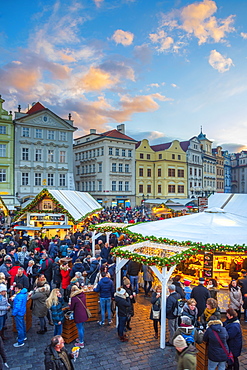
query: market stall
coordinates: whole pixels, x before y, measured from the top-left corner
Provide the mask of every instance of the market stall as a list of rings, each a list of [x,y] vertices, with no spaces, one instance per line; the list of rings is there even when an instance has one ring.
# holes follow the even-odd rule
[[[50,238],[58,234],[62,239],[70,229],[74,231],[85,222],[88,217],[102,209],[98,202],[88,193],[66,190],[53,190],[43,189],[29,204],[18,213],[14,219],[14,221],[20,223],[22,228],[29,227],[39,228],[41,234],[44,234]]]

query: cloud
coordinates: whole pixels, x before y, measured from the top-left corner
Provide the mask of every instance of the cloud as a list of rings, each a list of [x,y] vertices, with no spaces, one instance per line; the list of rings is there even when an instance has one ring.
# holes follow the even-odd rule
[[[159,30],[157,33],[149,34],[149,39],[150,37],[151,42],[156,44],[159,43],[158,51],[162,52],[166,50],[170,49],[174,42],[173,38],[169,37],[163,30]]]
[[[166,142],[170,142],[178,138],[176,137],[169,137],[165,135],[165,133],[157,131],[152,131],[136,132],[130,128],[129,130],[128,128],[129,136],[130,136],[135,139],[135,140],[140,141],[144,138],[147,138],[149,141],[150,145],[154,145],[159,144]]]
[[[152,51],[148,45],[149,44],[141,44],[143,45],[135,46],[134,51],[134,57],[138,59],[144,64],[146,64],[151,63],[152,57]]]
[[[217,72],[223,73],[229,70],[231,66],[234,66],[233,62],[231,58],[227,58],[215,50],[212,50],[209,57],[209,64],[215,69],[219,71]]]
[[[147,86],[159,88],[161,86],[157,83],[152,83]]]
[[[147,135],[148,140],[153,141],[158,139],[166,137],[165,136],[165,134],[161,132],[157,131],[154,131],[150,132],[148,136]]]
[[[90,67],[90,68],[87,74],[81,79],[82,87],[87,91],[98,91],[111,88],[113,86],[119,82],[119,80],[115,75],[115,77],[111,75],[111,74],[100,69],[101,68]]]
[[[112,37],[112,41],[113,39],[116,43],[117,44],[122,44],[124,46],[128,46],[132,44],[134,38],[134,34],[128,31],[124,31],[120,29],[119,29],[115,31]]]
[[[101,6],[104,0],[93,0],[96,6],[99,7]]]
[[[179,87],[176,85],[177,84],[171,83],[171,86],[175,88]]]
[[[247,39],[247,33],[241,32],[240,36],[241,35],[244,39]]]

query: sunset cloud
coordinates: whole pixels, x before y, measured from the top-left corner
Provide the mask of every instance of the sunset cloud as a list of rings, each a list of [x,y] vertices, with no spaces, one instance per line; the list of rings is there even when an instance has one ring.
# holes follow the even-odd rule
[[[163,30],[159,30],[157,33],[149,34],[149,37],[152,43],[159,44],[158,50],[161,52],[170,49],[174,42],[173,38],[168,36],[167,35]]]
[[[209,57],[209,64],[215,69],[219,71],[217,72],[223,73],[229,70],[231,66],[234,66],[233,62],[231,58],[227,58],[215,50],[212,50]]]
[[[241,32],[241,34],[239,34],[243,37],[241,38],[247,39],[247,33]]]
[[[116,43],[117,44],[122,44],[124,46],[128,46],[132,44],[134,38],[134,34],[128,31],[124,31],[120,29],[119,29],[115,31],[112,37],[112,41],[113,39]]]
[[[35,68],[35,65],[32,69],[28,66],[24,66],[21,62],[16,61],[11,63],[0,69],[0,82],[1,88],[4,92],[8,93],[12,89],[20,90],[24,92],[27,92],[35,86],[38,82],[41,76],[39,69]]]
[[[111,88],[111,87],[119,82],[118,78],[113,76],[109,73],[102,70],[98,68],[90,67],[90,68],[87,74],[81,80],[83,88],[87,91],[98,91]]]

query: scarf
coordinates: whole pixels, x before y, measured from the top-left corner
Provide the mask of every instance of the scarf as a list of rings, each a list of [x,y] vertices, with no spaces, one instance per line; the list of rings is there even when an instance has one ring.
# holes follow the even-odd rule
[[[28,266],[26,271],[27,273],[27,275],[32,274],[33,264],[32,266]]]
[[[67,370],[72,370],[70,362],[67,354],[66,351],[62,350],[59,353],[58,351],[58,356],[60,357],[64,364]]]
[[[210,317],[215,313],[216,309],[216,308],[211,309],[211,310],[207,308],[204,310],[204,314],[206,318],[206,321],[209,321]]]

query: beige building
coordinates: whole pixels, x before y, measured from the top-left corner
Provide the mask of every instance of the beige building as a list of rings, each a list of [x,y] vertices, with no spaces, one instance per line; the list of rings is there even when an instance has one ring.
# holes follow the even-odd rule
[[[225,178],[224,169],[224,159],[223,155],[222,148],[221,146],[217,146],[217,148],[212,149],[212,152],[216,159],[216,192],[219,193],[224,193],[224,182]]]

